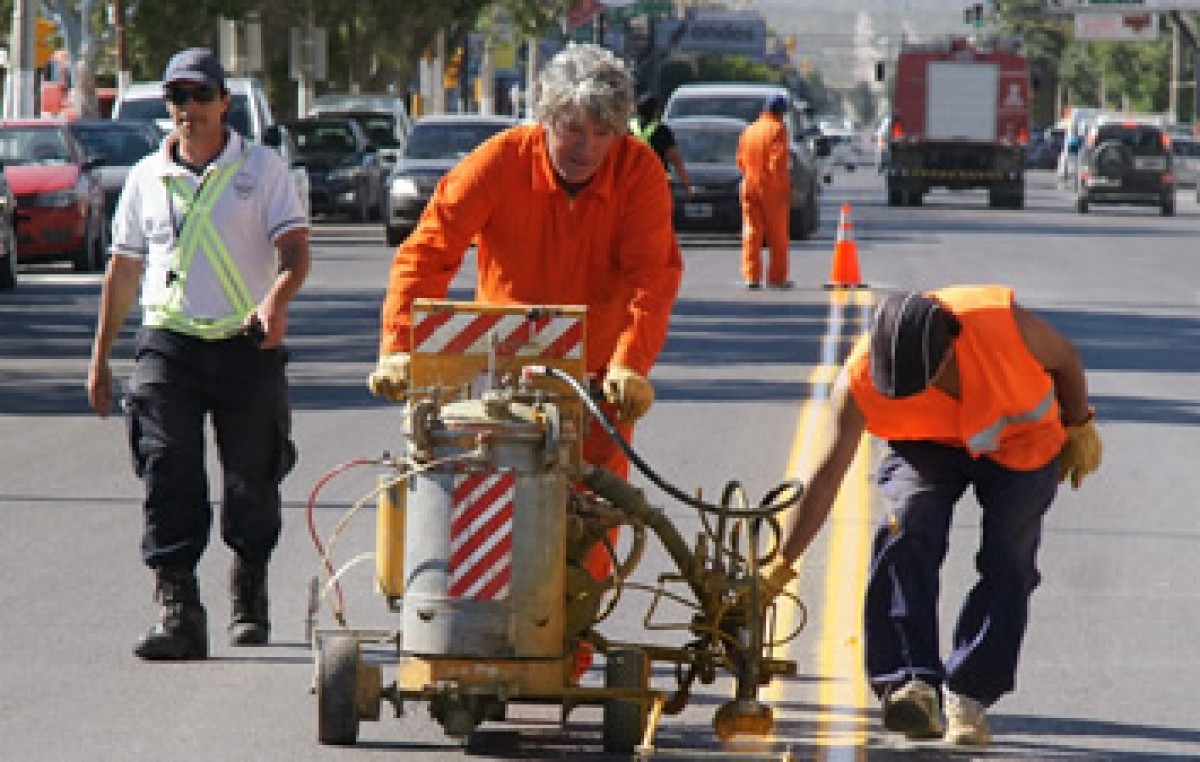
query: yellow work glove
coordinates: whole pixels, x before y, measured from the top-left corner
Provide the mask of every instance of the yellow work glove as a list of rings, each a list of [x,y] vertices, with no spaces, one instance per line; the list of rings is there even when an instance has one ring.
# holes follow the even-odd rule
[[[408,353],[394,353],[380,357],[375,370],[368,376],[367,385],[372,394],[383,397],[392,401],[403,401],[406,397],[409,379],[409,366],[410,358]]]
[[[619,407],[618,418],[625,423],[634,423],[648,411],[655,399],[653,387],[646,377],[629,368],[621,366],[611,366],[603,382],[603,390],[606,400]]]
[[[783,558],[782,554],[777,554],[772,561],[760,570],[762,578],[760,585],[762,593],[762,605],[767,605],[773,600],[796,578],[797,574],[790,564]]]
[[[1067,440],[1059,454],[1060,482],[1070,476],[1072,487],[1078,489],[1085,477],[1098,470],[1101,462],[1102,450],[1102,441],[1091,419],[1080,425],[1066,427]]]

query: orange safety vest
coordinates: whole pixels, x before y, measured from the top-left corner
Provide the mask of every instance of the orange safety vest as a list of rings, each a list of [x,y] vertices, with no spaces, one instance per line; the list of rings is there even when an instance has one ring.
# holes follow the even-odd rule
[[[1003,286],[960,286],[930,292],[958,318],[963,329],[954,344],[960,379],[960,399],[954,399],[936,386],[906,398],[890,399],[876,389],[870,377],[867,335],[860,338],[847,360],[850,389],[871,433],[886,440],[928,440],[965,448],[974,456],[984,456],[1015,470],[1032,470],[1045,466],[1059,453],[1065,441],[1053,380],[1025,345],[1012,313],[1013,291]]]

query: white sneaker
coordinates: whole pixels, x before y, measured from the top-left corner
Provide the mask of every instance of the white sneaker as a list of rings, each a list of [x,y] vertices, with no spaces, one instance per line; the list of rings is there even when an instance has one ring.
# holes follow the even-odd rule
[[[946,690],[945,695],[945,706],[948,725],[944,735],[944,741],[950,744],[968,746],[988,746],[991,741],[991,733],[983,705],[975,699]]]
[[[894,691],[885,698],[883,704],[883,724],[889,730],[902,733],[909,739],[923,739],[936,738],[943,735],[944,725],[941,714],[938,692],[935,688],[919,679],[914,679]]]

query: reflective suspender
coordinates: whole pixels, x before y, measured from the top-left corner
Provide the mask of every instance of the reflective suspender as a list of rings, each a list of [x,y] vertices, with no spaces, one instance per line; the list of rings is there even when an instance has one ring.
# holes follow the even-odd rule
[[[167,295],[164,303],[146,306],[146,325],[168,329],[187,335],[209,340],[226,338],[239,332],[255,303],[212,220],[212,210],[226,187],[245,161],[246,150],[236,161],[223,167],[214,167],[194,192],[186,179],[179,176],[164,177],[173,227],[175,206],[183,210],[184,220],[182,226],[176,226],[175,259],[168,274]],[[212,319],[190,317],[183,312],[184,294],[188,275],[197,253],[201,249],[220,282],[231,312],[224,317]]]
[[[654,120],[643,126],[638,119],[635,118],[630,120],[629,125],[631,133],[636,137],[648,143],[649,143],[652,136],[659,126],[659,120]]]

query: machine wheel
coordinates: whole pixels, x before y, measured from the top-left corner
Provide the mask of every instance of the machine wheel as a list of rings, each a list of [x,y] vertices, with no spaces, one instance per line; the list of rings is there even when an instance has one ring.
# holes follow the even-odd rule
[[[605,700],[603,711],[603,747],[606,752],[626,754],[631,753],[640,744],[645,732],[650,708],[641,702],[613,699]],[[644,689],[648,686],[648,660],[645,652],[637,648],[621,648],[610,651],[607,655],[605,678],[605,688]]]
[[[360,658],[359,645],[355,638],[338,636],[320,640],[317,656],[318,739],[321,744],[332,745],[355,745],[358,733],[357,682]]]

